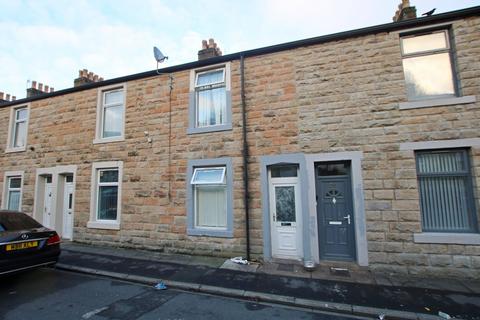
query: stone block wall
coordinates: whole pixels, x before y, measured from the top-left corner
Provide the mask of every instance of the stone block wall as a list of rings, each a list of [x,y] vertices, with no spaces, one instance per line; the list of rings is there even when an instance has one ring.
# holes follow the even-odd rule
[[[423,141],[480,138],[480,103],[400,110],[399,103],[407,100],[399,42],[399,32],[385,32],[245,58],[245,78],[249,151],[251,156],[249,160],[252,252],[256,258],[263,253],[260,166],[259,156],[302,152],[308,154],[360,150],[363,154],[362,166],[370,268],[405,273],[434,273],[438,275],[478,276],[480,271],[480,246],[413,243],[413,233],[422,231],[414,152],[400,150],[400,143]],[[0,150],[0,181],[3,185],[4,171],[24,170],[23,193],[23,211],[32,212],[36,169],[64,165],[77,165],[74,229],[74,241],[104,245],[150,249],[159,251],[222,256],[245,255],[245,211],[243,205],[242,121],[240,91],[240,63],[235,59],[231,64],[232,120],[233,130],[188,135],[189,70],[173,73],[174,85],[169,102],[169,79],[164,75],[126,82],[125,141],[94,145],[97,98],[97,89],[90,89],[31,102],[27,151],[7,154]],[[234,180],[234,238],[190,236],[186,234],[186,175],[188,159],[232,157]],[[121,227],[120,231],[92,229],[86,227],[90,212],[91,167],[93,162],[121,160],[124,164]],[[462,95],[473,95],[480,99],[480,18],[474,17],[452,22],[455,43],[456,69]],[[480,209],[480,150],[472,147],[470,155],[474,177],[476,204]],[[9,122],[10,108],[0,108],[0,120],[5,124]],[[0,141],[7,141],[8,126],[0,126]],[[146,130],[153,143],[147,142]],[[171,109],[171,135],[169,121]]]

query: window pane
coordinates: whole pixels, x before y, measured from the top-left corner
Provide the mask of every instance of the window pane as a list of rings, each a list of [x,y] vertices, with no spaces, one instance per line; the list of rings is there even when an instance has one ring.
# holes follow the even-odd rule
[[[98,219],[103,220],[116,220],[117,216],[117,210],[118,190],[118,186],[99,186],[98,203]]]
[[[197,226],[204,227],[226,227],[226,187],[196,186],[196,208]]]
[[[295,165],[291,165],[287,166],[275,166],[271,168],[271,176],[272,178],[289,177],[297,177],[297,168],[299,168]]]
[[[16,147],[21,147],[25,146],[26,130],[26,122],[17,122],[15,125],[15,131],[14,142],[13,146]]]
[[[428,173],[449,173],[462,172],[467,170],[466,165],[464,162],[463,152],[459,151],[450,151],[452,152],[426,153],[420,153],[417,155],[418,163],[418,167],[419,173],[423,174]]]
[[[467,182],[465,177],[421,177],[419,180],[423,231],[450,232],[462,232],[474,231],[474,227],[470,221],[466,188]]]
[[[117,103],[123,104],[123,91],[112,91],[110,92],[106,92],[105,95],[105,104],[107,105]]]
[[[284,186],[278,187],[278,185],[275,189],[276,213],[276,222],[296,222],[295,205],[295,191],[294,186]]]
[[[66,178],[66,182],[69,183],[73,182],[73,175],[67,175]]]
[[[21,178],[17,178],[11,177],[13,178],[9,178],[9,187],[12,188],[20,188],[21,186]]]
[[[99,172],[100,178],[100,183],[107,183],[118,182],[118,170],[102,170]]]
[[[114,107],[105,107],[104,112],[103,137],[110,137],[121,136],[122,134],[123,109],[123,106],[116,106]]]
[[[436,33],[406,38],[402,38],[403,53],[406,54],[421,52],[439,49],[446,49],[447,47],[446,32],[438,32]]]
[[[0,216],[1,226],[3,229],[8,231],[23,230],[42,227],[38,222],[29,216],[23,213],[11,213],[4,211],[0,212]],[[0,230],[1,232],[1,227]]]
[[[318,165],[318,172],[319,176],[327,176],[344,175],[348,175],[349,173],[349,163],[323,163]]]
[[[20,209],[20,191],[9,191],[8,198],[8,210],[19,211]]]
[[[407,58],[403,59],[403,66],[405,74],[408,99],[415,99],[437,95],[452,95],[455,93],[454,89],[452,71],[450,61],[449,53],[441,53],[432,55]]]
[[[203,90],[197,91],[197,123],[198,127],[210,126],[224,124],[226,121],[225,117],[226,113],[226,91],[225,87],[216,88],[207,90]]]
[[[196,168],[194,174],[192,181],[192,184],[222,184],[226,182],[224,180],[225,168]]]
[[[16,120],[26,120],[28,116],[28,112],[26,108],[21,108],[23,109],[17,109],[16,112]]]
[[[423,175],[419,177],[419,185],[420,205],[422,216],[422,227],[424,231],[437,232],[469,232],[476,231],[471,204],[472,200],[469,195],[471,186],[470,181],[471,177],[465,173],[469,172],[468,165],[465,160],[465,151],[453,150],[447,151],[437,151],[429,153],[417,153],[417,160],[418,173]]]
[[[196,86],[201,86],[213,84],[220,83],[224,82],[224,73],[223,68],[222,70],[218,70],[206,73],[198,74],[197,77],[197,81]]]

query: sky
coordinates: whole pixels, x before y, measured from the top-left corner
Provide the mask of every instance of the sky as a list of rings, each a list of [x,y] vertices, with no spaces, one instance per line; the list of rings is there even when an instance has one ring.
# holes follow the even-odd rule
[[[58,90],[72,87],[80,69],[87,69],[106,79],[114,78],[155,69],[156,63],[153,54],[153,46],[159,47],[169,58],[161,67],[172,66],[197,60],[197,53],[201,46],[202,39],[214,38],[224,54],[228,54],[271,45],[391,22],[400,0],[240,0],[101,0],[40,0],[0,0],[0,91],[24,99],[29,80],[44,83]],[[480,0],[410,0],[411,5],[416,6],[419,15],[436,7],[436,14],[480,5]]]

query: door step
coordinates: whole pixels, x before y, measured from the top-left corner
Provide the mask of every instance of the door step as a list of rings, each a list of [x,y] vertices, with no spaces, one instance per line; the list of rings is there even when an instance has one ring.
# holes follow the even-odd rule
[[[344,268],[330,267],[330,274],[335,276],[350,277],[350,271],[348,269]]]

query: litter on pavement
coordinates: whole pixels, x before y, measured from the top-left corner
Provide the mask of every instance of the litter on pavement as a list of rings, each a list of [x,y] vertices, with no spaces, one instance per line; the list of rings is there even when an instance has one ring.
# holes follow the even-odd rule
[[[248,260],[244,259],[241,257],[233,257],[235,258],[231,258],[230,260],[235,263],[244,265],[248,265],[249,264]]]
[[[155,285],[155,289],[159,290],[163,290],[167,289],[167,287],[163,282],[159,282],[159,283]]]

